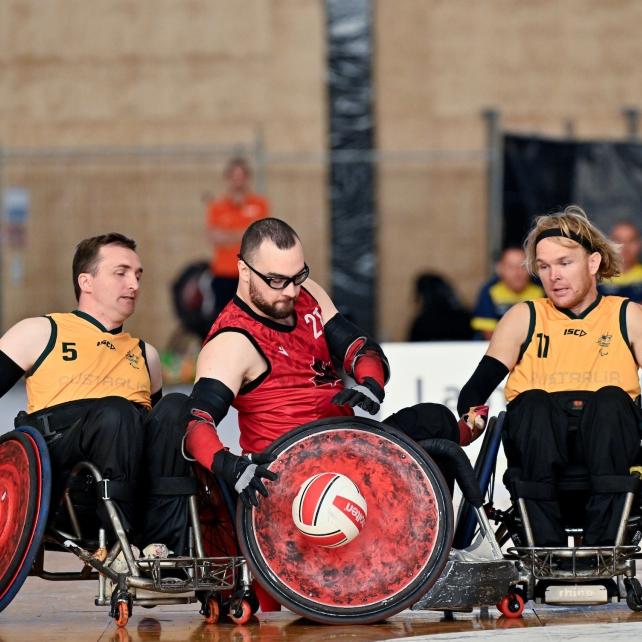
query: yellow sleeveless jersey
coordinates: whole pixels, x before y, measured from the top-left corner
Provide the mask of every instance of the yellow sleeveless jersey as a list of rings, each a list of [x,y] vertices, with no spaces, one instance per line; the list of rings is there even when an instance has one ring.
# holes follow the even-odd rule
[[[640,394],[640,383],[637,364],[628,339],[626,324],[626,309],[630,301],[626,298],[614,296],[598,296],[598,300],[577,318],[569,311],[556,308],[548,299],[544,298],[527,303],[532,311],[528,335],[521,349],[519,360],[509,376],[504,390],[506,399],[510,401],[523,391],[534,389],[540,389],[550,392],[573,391],[595,391],[602,387],[609,385],[620,387],[634,399]]]
[[[51,325],[51,335],[47,346],[25,378],[29,413],[70,401],[119,396],[151,409],[151,383],[145,355],[144,342],[118,329],[109,331],[89,315],[79,311],[68,313],[58,313],[47,315]]]

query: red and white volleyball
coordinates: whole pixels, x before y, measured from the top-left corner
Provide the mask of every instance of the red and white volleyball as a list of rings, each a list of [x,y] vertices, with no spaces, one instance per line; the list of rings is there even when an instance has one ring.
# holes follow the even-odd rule
[[[292,503],[292,517],[297,528],[308,541],[323,547],[333,548],[343,546],[357,537],[365,525],[367,514],[367,502],[351,479],[339,473],[326,472],[318,474],[306,480],[302,485]]]

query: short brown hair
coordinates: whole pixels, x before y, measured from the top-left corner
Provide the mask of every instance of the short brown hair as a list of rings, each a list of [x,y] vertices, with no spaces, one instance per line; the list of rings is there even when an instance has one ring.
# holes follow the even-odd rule
[[[279,219],[270,217],[253,222],[246,230],[242,238],[240,250],[240,256],[245,259],[251,259],[255,252],[264,240],[268,240],[275,244],[278,249],[288,249],[294,247],[299,238],[294,229],[285,222]]]
[[[526,255],[526,267],[531,274],[537,275],[536,252],[536,247],[540,234],[548,230],[559,228],[564,236],[555,236],[550,238],[570,248],[579,245],[577,241],[570,238],[574,235],[581,239],[581,244],[588,253],[587,245],[594,252],[598,252],[602,258],[597,275],[597,280],[607,279],[617,275],[621,272],[621,260],[617,245],[608,239],[604,233],[591,223],[583,209],[576,205],[569,205],[562,211],[547,215],[538,217],[535,222],[524,243],[524,248]]]
[[[96,274],[98,262],[98,257],[101,247],[108,245],[115,245],[127,248],[136,251],[136,245],[135,241],[119,233],[112,232],[107,234],[91,237],[83,240],[77,245],[73,259],[72,266],[72,270],[74,290],[77,301],[81,291],[78,282],[78,278],[80,274],[85,273]]]

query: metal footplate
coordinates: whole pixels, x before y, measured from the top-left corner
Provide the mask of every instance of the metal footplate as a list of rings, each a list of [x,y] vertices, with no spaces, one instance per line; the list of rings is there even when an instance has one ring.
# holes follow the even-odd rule
[[[592,581],[598,579],[608,580],[617,575],[631,575],[630,562],[632,557],[640,551],[640,547],[633,545],[623,545],[619,546],[583,547],[510,547],[507,552],[509,556],[519,560],[525,570],[538,580]]]
[[[180,557],[160,559],[139,559],[135,562],[144,575],[150,577],[153,583],[151,590],[167,593],[180,593],[188,591],[212,591],[231,590],[235,588],[237,581],[237,574],[245,562],[243,557],[206,557],[200,558]]]

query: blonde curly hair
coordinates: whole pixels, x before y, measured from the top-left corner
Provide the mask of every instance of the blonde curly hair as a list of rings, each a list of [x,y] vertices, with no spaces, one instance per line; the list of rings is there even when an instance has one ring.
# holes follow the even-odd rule
[[[569,205],[563,211],[538,217],[535,222],[524,243],[524,249],[526,256],[526,267],[531,275],[537,275],[536,252],[536,246],[540,236],[548,230],[559,229],[562,234],[550,237],[555,241],[567,247],[574,247],[578,244],[583,246],[587,253],[598,252],[602,259],[598,270],[597,277],[598,282],[620,274],[622,266],[618,245],[608,239],[606,235],[591,223],[583,209],[576,205]]]

